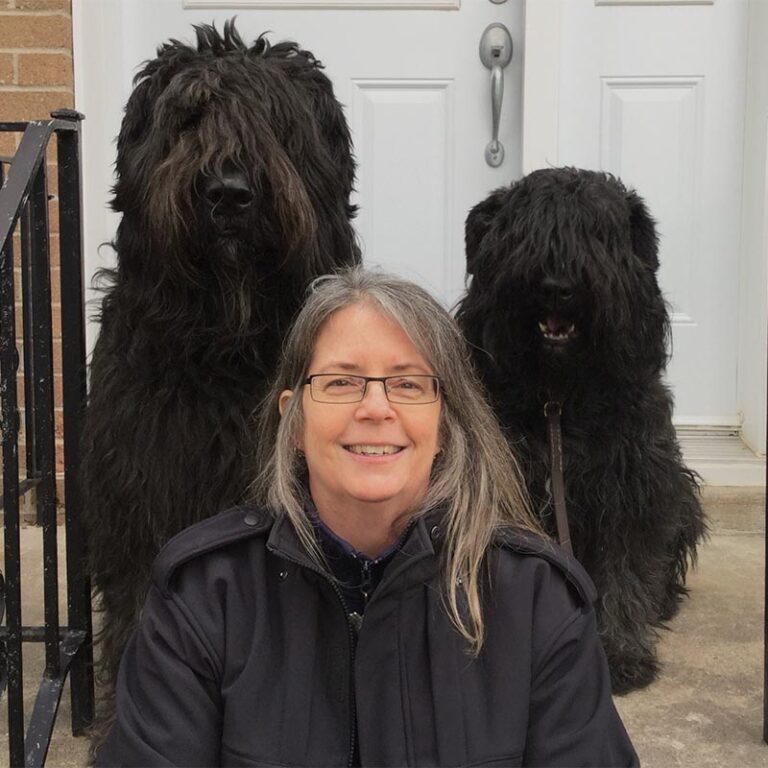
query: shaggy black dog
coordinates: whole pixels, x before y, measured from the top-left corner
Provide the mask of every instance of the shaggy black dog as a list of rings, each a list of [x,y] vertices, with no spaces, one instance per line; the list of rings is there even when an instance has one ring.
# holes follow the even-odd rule
[[[656,228],[641,198],[608,174],[566,168],[536,171],[510,187],[497,190],[470,212],[466,226],[467,269],[473,278],[456,316],[473,348],[474,361],[509,438],[522,461],[534,507],[548,530],[555,532],[544,402],[561,402],[566,500],[574,552],[593,578],[599,593],[598,619],[616,693],[648,685],[659,671],[656,653],[657,628],[677,612],[688,567],[706,530],[694,474],[684,467],[671,420],[673,399],[661,379],[667,359],[668,314],[655,277],[658,266]]]
[[[284,336],[312,278],[360,260],[351,222],[355,210],[349,203],[355,168],[347,124],[328,79],[312,54],[289,42],[272,45],[262,36],[251,47],[244,44],[231,22],[221,34],[212,26],[196,26],[197,46],[170,41],[138,73],[119,134],[113,207],[122,214],[114,246],[118,257],[101,310],[101,330],[92,358],[85,442],[84,488],[90,564],[103,611],[100,672],[108,699],[122,653],[144,599],[153,558],[167,539],[183,528],[241,500],[254,476],[252,415],[274,370]]]

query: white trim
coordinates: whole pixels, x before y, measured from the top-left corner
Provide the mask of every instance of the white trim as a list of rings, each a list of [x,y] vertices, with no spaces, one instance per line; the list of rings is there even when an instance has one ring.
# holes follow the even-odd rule
[[[702,426],[698,428],[677,427],[677,437],[685,465],[698,473],[706,486],[761,486],[765,484],[766,462],[764,454],[755,453],[743,440],[738,430],[715,427]]]
[[[182,7],[186,9],[238,9],[243,8],[262,9],[319,10],[334,9],[357,10],[385,10],[389,9],[406,10],[459,10],[461,0],[183,0]]]
[[[538,168],[558,165],[559,135],[560,43],[563,7],[562,0],[525,0],[525,34],[523,102],[522,172],[527,174]]]
[[[764,486],[766,481],[766,470],[764,461],[741,463],[729,461],[727,459],[706,461],[688,458],[683,449],[683,460],[687,467],[697,473],[701,478],[702,483],[706,486],[745,487],[755,487]]]
[[[628,6],[649,5],[653,6],[676,5],[713,5],[716,0],[594,0],[595,6]]]
[[[680,415],[675,414],[673,418],[673,423],[678,431],[689,430],[700,432],[706,432],[712,434],[738,434],[741,430],[741,417],[737,414],[729,414],[717,417],[710,416]]]
[[[124,59],[123,36],[123,5],[121,0],[72,0],[72,9],[75,106],[85,117],[82,126],[83,250],[83,265],[87,323],[86,330],[86,348],[89,355],[98,333],[98,324],[92,319],[96,308],[93,302],[102,297],[91,289],[92,276],[98,268],[112,265],[113,258],[109,249],[99,249],[102,244],[112,239],[118,216],[107,209],[113,182],[114,145],[112,140],[117,134],[125,96],[122,89],[115,86],[118,79],[114,74],[128,72]]]
[[[742,205],[742,227],[740,269],[738,379],[738,405],[744,413],[743,439],[750,445],[764,451],[766,447],[766,319],[768,313],[768,293],[766,289],[768,270],[768,47],[768,3],[752,1],[748,9],[748,31]]]

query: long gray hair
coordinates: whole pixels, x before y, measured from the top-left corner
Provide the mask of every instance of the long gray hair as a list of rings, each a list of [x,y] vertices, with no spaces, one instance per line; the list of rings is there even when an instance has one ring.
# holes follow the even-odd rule
[[[466,343],[451,315],[422,288],[406,280],[381,272],[355,268],[317,279],[285,343],[283,358],[271,390],[262,405],[259,435],[261,472],[253,486],[255,501],[289,517],[309,554],[323,564],[304,508],[307,495],[306,468],[295,448],[303,427],[302,397],[290,397],[280,418],[278,403],[282,390],[301,391],[321,328],[335,312],[354,304],[369,303],[400,325],[442,381],[440,452],[433,465],[428,492],[420,513],[442,508],[445,539],[443,564],[444,596],[448,615],[476,654],[482,646],[485,632],[480,593],[485,556],[497,528],[510,525],[540,531],[528,508],[519,469],[484,395],[484,391],[472,368]]]

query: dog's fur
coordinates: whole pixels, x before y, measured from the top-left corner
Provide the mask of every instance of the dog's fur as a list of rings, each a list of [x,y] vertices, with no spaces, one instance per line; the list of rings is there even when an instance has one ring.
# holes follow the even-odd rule
[[[361,259],[350,222],[355,212],[349,202],[355,170],[346,120],[318,60],[292,42],[270,45],[263,36],[247,47],[229,21],[221,34],[212,26],[196,27],[197,46],[170,40],[138,73],[119,134],[113,208],[123,214],[114,244],[118,260],[101,307],[101,330],[92,360],[85,436],[83,484],[91,571],[103,613],[100,637],[100,673],[108,709],[119,661],[145,596],[153,557],[168,539],[183,528],[241,500],[255,474],[253,416],[276,364],[282,341],[312,279]]]
[[[545,401],[561,401],[566,497],[574,552],[592,576],[598,591],[598,621],[617,693],[644,686],[657,676],[656,630],[677,612],[689,563],[695,560],[697,543],[706,532],[695,475],[683,466],[672,422],[672,399],[661,378],[667,361],[668,313],[655,278],[658,266],[656,229],[643,201],[616,178],[602,173],[567,168],[536,171],[509,187],[496,190],[470,212],[466,225],[467,268],[472,280],[456,315],[473,349],[474,360],[511,443],[520,455],[534,506],[545,526],[554,533],[553,502],[549,491],[550,463],[544,408]]]

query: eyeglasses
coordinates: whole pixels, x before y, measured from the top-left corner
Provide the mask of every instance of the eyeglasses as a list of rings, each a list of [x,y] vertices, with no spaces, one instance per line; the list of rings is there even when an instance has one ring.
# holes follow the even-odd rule
[[[313,400],[322,403],[356,403],[364,399],[369,382],[382,382],[389,402],[397,404],[429,404],[437,401],[440,394],[440,380],[437,376],[427,375],[401,375],[382,377],[359,376],[335,373],[310,375],[302,384],[310,386],[310,393]]]

